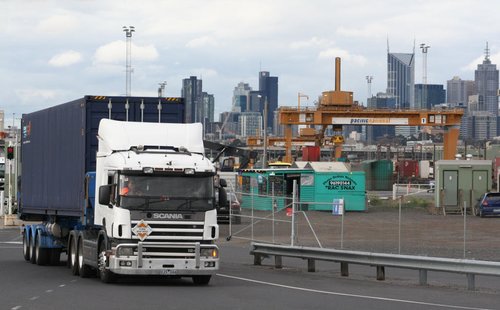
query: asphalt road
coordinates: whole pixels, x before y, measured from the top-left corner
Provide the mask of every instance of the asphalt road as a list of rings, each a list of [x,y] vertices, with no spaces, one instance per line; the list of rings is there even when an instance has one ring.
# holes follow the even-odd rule
[[[84,279],[72,276],[66,266],[37,266],[23,261],[19,229],[1,229],[0,237],[0,309],[14,310],[25,309],[47,310],[51,309],[135,309],[320,309],[500,309],[500,287],[498,278],[476,277],[477,291],[467,291],[465,287],[465,276],[450,274],[429,273],[429,286],[418,286],[418,272],[398,269],[386,269],[387,281],[375,281],[375,268],[350,265],[350,278],[341,278],[338,264],[317,263],[317,273],[307,273],[305,261],[294,259],[284,259],[284,269],[274,270],[271,259],[266,259],[263,266],[254,266],[246,243],[221,240],[221,269],[208,286],[194,286],[190,279],[170,280],[135,278],[127,278],[117,284],[103,284],[96,278]]]

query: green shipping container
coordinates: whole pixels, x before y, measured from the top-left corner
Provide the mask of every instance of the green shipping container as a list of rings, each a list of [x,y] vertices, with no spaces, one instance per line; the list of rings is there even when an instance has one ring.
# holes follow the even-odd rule
[[[366,177],[366,186],[367,190],[376,191],[391,191],[394,182],[393,177],[393,162],[390,160],[369,160],[362,163],[363,170],[365,171]]]

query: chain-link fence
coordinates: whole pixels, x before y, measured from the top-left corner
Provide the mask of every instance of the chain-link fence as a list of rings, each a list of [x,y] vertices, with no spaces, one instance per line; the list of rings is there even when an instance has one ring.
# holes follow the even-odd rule
[[[500,218],[479,218],[469,214],[445,216],[433,205],[433,193],[423,192],[417,195],[400,196],[394,201],[391,193],[380,194],[375,192],[368,193],[370,202],[365,212],[339,212],[332,196],[332,203],[328,204],[329,211],[311,211],[308,205],[325,203],[300,201],[295,187],[291,195],[276,195],[274,191],[269,195],[258,195],[249,190],[242,190],[237,184],[228,190],[234,191],[238,207],[231,210],[232,221],[227,225],[221,225],[221,237],[233,241],[248,242],[253,241],[302,246],[312,246],[373,252],[489,260],[500,261]]]

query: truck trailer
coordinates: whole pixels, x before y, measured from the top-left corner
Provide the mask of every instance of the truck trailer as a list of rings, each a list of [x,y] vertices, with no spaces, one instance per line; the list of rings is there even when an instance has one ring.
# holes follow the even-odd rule
[[[214,184],[216,168],[204,154],[201,123],[183,124],[185,109],[182,98],[153,98],[86,96],[80,99],[22,116],[21,156],[22,172],[19,202],[20,219],[41,222],[24,226],[22,231],[24,259],[38,265],[60,264],[61,253],[67,253],[67,264],[73,274],[86,278],[96,274],[104,283],[115,281],[118,275],[154,275],[168,277],[192,277],[194,284],[208,284],[211,277],[219,268],[219,250],[215,243],[219,234],[215,204]]]

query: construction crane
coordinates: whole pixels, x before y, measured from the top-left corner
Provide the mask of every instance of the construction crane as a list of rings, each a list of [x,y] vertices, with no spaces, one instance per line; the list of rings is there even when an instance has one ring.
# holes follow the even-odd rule
[[[333,135],[330,140],[335,148],[335,159],[340,158],[344,141],[342,134],[343,126],[350,125],[382,126],[439,126],[444,128],[444,159],[453,159],[456,152],[459,131],[463,110],[456,109],[423,110],[383,109],[367,109],[353,102],[353,93],[348,91],[342,91],[340,87],[340,69],[341,61],[338,56],[335,60],[335,90],[323,92],[318,108],[279,107],[279,123],[285,126],[285,137],[273,138],[275,144],[277,140],[283,141],[286,151],[284,161],[292,162],[291,149],[294,141],[306,140],[315,142],[315,146],[321,146],[325,144],[325,133],[328,128],[332,127]],[[305,128],[314,131],[305,137],[293,138],[292,133],[292,125],[307,125],[313,128]],[[249,145],[257,146],[259,140],[253,136],[247,140]]]

